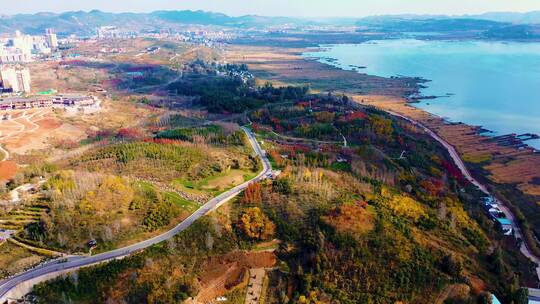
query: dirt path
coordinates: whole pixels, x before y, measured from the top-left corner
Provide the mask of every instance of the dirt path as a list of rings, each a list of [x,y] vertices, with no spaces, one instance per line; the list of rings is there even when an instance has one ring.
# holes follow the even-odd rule
[[[19,128],[14,131],[8,131],[0,132],[0,141],[4,142],[8,139],[13,139],[22,133],[28,132],[32,133],[38,130],[40,127],[36,122],[44,119],[44,115],[50,111],[47,109],[40,109],[29,115],[27,115],[27,111],[23,111],[20,116],[14,118],[12,117],[4,121],[0,121],[0,123],[6,122],[15,124]],[[3,154],[2,160],[0,162],[7,161],[10,157],[10,153],[4,146],[0,144],[0,150]],[[21,122],[17,120],[23,120]]]
[[[439,294],[439,295],[435,301],[434,303],[437,304],[443,304],[446,299],[458,289],[459,285],[460,284],[453,284],[448,286]]]
[[[4,141],[5,140],[13,136],[13,135],[24,131],[25,127],[25,126],[17,122],[13,119],[9,119],[6,121],[11,122],[12,122],[20,126],[20,129],[16,131],[10,132],[9,132],[6,134],[1,134],[0,140]],[[6,149],[0,144],[0,149],[4,154],[4,156],[2,160],[1,159],[2,162],[8,160],[10,156],[9,151]],[[23,112],[22,116],[24,116],[26,112]]]
[[[239,269],[237,264],[233,266],[229,267],[225,272],[214,280],[211,281],[208,286],[205,287],[195,298],[187,302],[192,304],[201,303],[207,303],[212,301],[217,297],[215,296],[221,294],[228,289],[224,288],[229,277]]]
[[[250,277],[247,291],[245,300],[245,304],[259,304],[262,292],[264,278],[266,274],[266,270],[263,268],[257,268],[255,269],[250,269],[249,271]]]

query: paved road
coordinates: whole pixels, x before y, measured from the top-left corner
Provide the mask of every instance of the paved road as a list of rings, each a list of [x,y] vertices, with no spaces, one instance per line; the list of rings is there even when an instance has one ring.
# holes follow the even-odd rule
[[[88,257],[68,257],[62,262],[51,263],[22,273],[6,280],[0,281],[0,304],[6,301],[6,294],[20,284],[41,276],[57,273],[67,270],[80,268],[102,262],[109,261],[125,257],[140,250],[169,239],[186,229],[198,219],[207,214],[238,194],[246,188],[250,183],[262,180],[268,177],[271,173],[271,166],[265,154],[257,142],[255,137],[249,129],[242,128],[247,135],[253,149],[260,158],[263,165],[263,170],[254,178],[223,193],[212,199],[196,211],[174,228],[156,237],[122,248]]]
[[[486,187],[475,179],[473,177],[467,168],[465,164],[454,147],[443,139],[430,129],[416,121],[393,111],[385,110],[387,112],[392,115],[406,120],[422,129],[442,145],[446,148],[454,162],[466,179],[481,190],[485,194],[493,197]],[[521,229],[517,223],[515,216],[503,202],[497,200],[499,208],[512,223],[515,238],[518,239],[523,240]],[[527,246],[526,242],[522,241],[519,249],[521,253],[534,263],[536,264],[536,271],[538,279],[540,280],[540,258],[534,255]]]

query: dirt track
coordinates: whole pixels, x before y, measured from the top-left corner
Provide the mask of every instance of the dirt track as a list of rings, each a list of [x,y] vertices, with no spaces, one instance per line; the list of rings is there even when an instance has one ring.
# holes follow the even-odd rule
[[[48,114],[52,111],[49,109],[36,109],[38,110],[33,110],[18,112],[9,112],[3,113],[10,116],[8,118],[0,121],[0,142],[4,145],[14,144],[24,139],[28,136],[40,129],[40,126],[36,123],[44,119],[44,115]],[[10,155],[9,151],[4,147],[0,148],[4,154],[4,157],[2,161],[9,159]]]
[[[12,178],[16,173],[16,164],[9,160],[11,156],[10,147],[19,147],[25,145],[29,145],[28,149],[32,149],[35,142],[32,136],[34,134],[41,128],[37,123],[44,119],[44,116],[50,113],[50,109],[34,109],[36,110],[20,111],[13,111],[0,113],[0,114],[5,115],[4,119],[0,120],[0,148],[2,159],[0,162],[0,177],[4,180]]]

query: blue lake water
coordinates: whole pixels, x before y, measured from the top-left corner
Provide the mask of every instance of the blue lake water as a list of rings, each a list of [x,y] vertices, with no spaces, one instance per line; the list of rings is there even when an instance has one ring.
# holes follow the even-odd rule
[[[514,133],[533,133],[540,134],[540,43],[500,42],[460,41],[426,41],[402,39],[398,40],[371,41],[366,43],[353,45],[322,45],[323,51],[305,53],[304,57],[315,57],[322,62],[346,69],[351,70],[356,66],[365,67],[358,72],[387,77],[399,75],[424,78],[432,81],[424,84],[429,87],[421,90],[424,96],[441,96],[449,94],[451,96],[423,101],[414,105],[452,121],[481,126],[492,131],[496,135]],[[540,140],[530,140],[528,144],[540,150]]]

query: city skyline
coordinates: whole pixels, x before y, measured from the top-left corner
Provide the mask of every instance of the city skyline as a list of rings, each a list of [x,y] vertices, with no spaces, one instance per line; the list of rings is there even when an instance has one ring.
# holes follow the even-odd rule
[[[159,10],[200,10],[224,13],[232,16],[251,15],[303,17],[361,17],[375,15],[398,14],[432,14],[455,15],[478,14],[489,12],[523,12],[540,10],[540,2],[535,0],[517,0],[512,2],[504,0],[441,0],[437,1],[419,0],[400,1],[394,0],[381,0],[376,3],[366,1],[344,0],[337,0],[332,2],[317,0],[313,1],[299,0],[293,2],[284,0],[269,1],[261,0],[230,0],[226,1],[210,0],[205,1],[189,0],[182,1],[160,0],[150,1],[146,0],[118,1],[95,0],[90,3],[64,0],[48,1],[29,0],[19,3],[7,0],[0,0],[0,4],[10,8],[2,13],[6,15],[10,15],[23,13],[58,12],[83,10],[87,11],[95,9],[110,12],[149,12]]]

